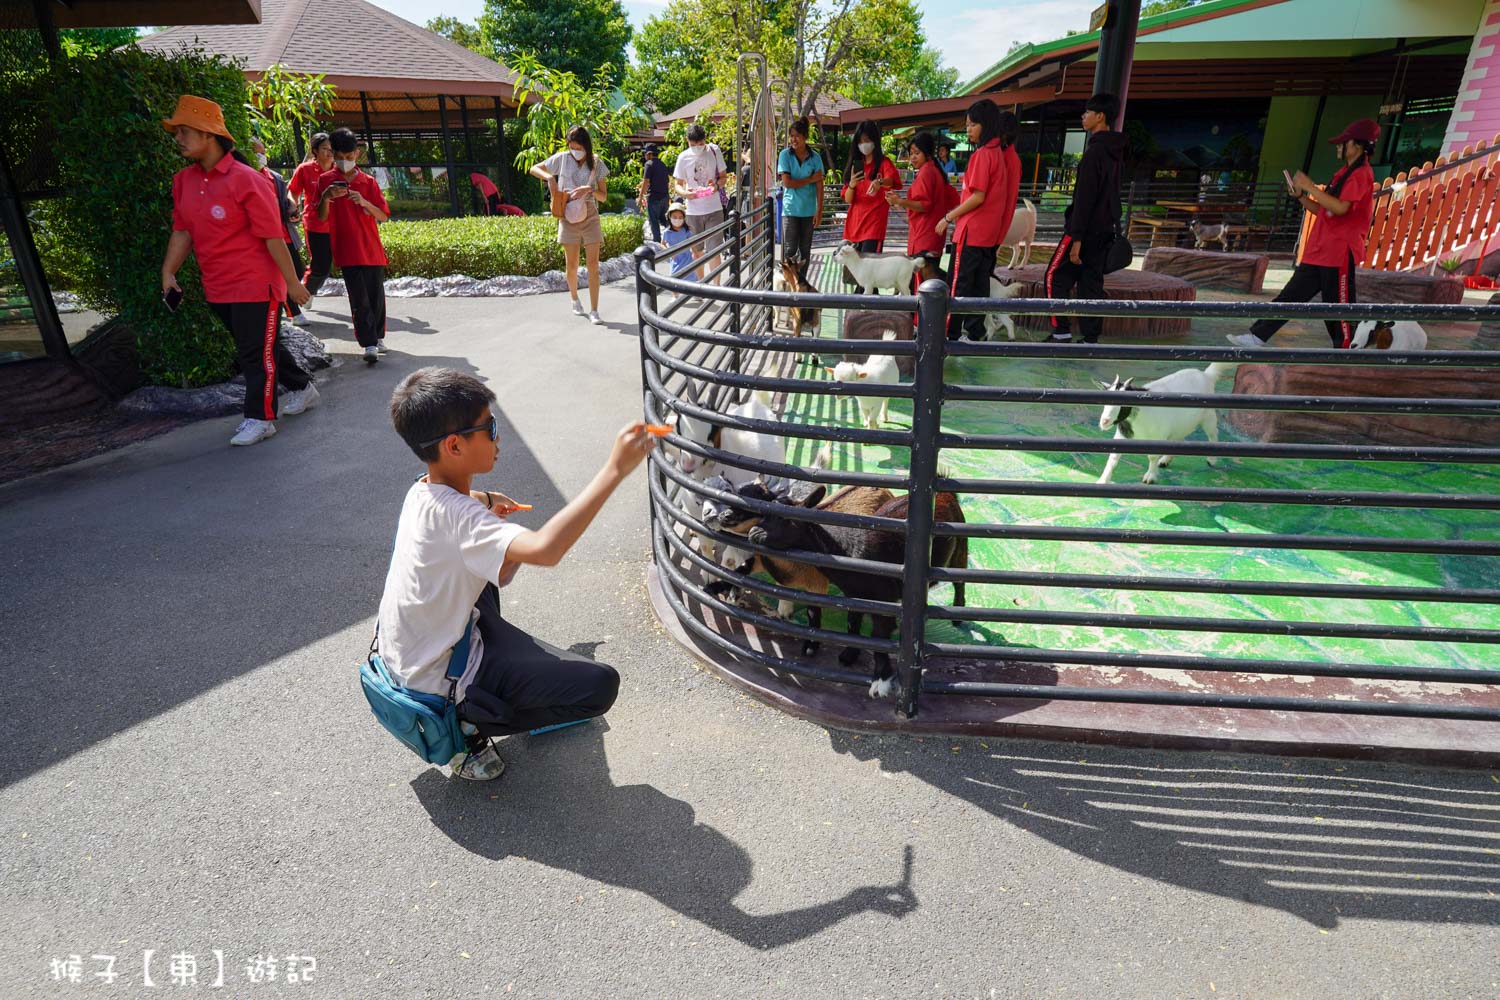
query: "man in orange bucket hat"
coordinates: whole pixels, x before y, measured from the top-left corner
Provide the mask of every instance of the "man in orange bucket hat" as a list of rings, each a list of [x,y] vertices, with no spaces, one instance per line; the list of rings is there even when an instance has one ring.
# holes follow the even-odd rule
[[[289,390],[280,401],[280,413],[297,414],[318,403],[317,388],[280,341],[279,311],[284,298],[303,305],[310,297],[298,278],[284,239],[281,216],[272,189],[263,176],[237,153],[219,105],[202,97],[182,95],[172,116],[162,123],[174,136],[180,153],[192,163],[173,176],[172,231],[161,270],[162,295],[172,309],[183,295],[175,276],[190,252],[196,257],[208,305],[229,330],[236,345],[237,360],[246,382],[244,416],[230,444],[252,445],[276,433],[278,381]]]

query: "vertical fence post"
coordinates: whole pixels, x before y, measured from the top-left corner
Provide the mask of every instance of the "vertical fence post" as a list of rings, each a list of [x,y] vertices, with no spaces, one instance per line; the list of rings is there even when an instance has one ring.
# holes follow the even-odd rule
[[[764,203],[767,217],[766,238],[766,261],[760,289],[769,290],[773,288],[776,269],[776,254],[777,244],[776,207],[773,199],[769,195]],[[771,334],[775,325],[773,308],[767,306],[763,308],[766,321],[764,333]]]
[[[939,454],[937,439],[940,432],[947,320],[949,303],[947,285],[932,278],[919,287],[911,447],[909,463],[910,478],[897,672],[902,684],[898,710],[907,718],[915,716],[922,675],[922,648],[925,637],[932,538],[934,486]]]
[[[742,288],[743,249],[742,242],[742,217],[737,207],[731,206],[728,214],[730,253],[730,287]],[[734,301],[731,305],[731,332],[736,335],[741,335],[741,304]],[[730,370],[737,374],[741,371],[740,349],[736,347],[730,351]],[[746,399],[750,390],[746,390]]]
[[[1122,225],[1122,232],[1128,237],[1129,232],[1137,197],[1137,181],[1132,179],[1129,186],[1125,210],[1125,215]]]
[[[655,254],[648,246],[640,245],[633,253],[635,265],[639,344],[643,409],[643,414],[649,419],[654,416],[655,406],[647,408],[652,398],[647,374],[648,366],[652,363],[645,346],[648,335],[655,343],[655,330],[648,325],[644,314],[648,308],[654,315],[657,311],[658,292],[656,288],[646,282],[644,275],[645,269],[654,268]],[[654,545],[656,526],[655,506],[648,489],[648,525]],[[646,473],[648,477],[656,475],[649,455],[646,464]]]

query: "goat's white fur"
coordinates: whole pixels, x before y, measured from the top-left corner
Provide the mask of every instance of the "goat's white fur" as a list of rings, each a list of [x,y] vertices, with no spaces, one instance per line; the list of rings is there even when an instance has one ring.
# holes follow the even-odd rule
[[[922,264],[921,258],[908,257],[901,254],[862,254],[850,243],[843,243],[833,256],[834,262],[848,269],[862,289],[867,293],[886,288],[892,289],[895,294],[906,294],[910,292],[913,275]]]
[[[1015,210],[1010,226],[1000,246],[1012,248],[1012,257],[1009,267],[1014,268],[1028,264],[1035,238],[1037,223],[1037,212],[1033,203],[1028,199],[1022,198],[1022,206]]]
[[[1395,321],[1390,324],[1391,342],[1387,349],[1394,351],[1418,351],[1427,349],[1428,338],[1425,330],[1419,323],[1412,321]],[[1373,320],[1365,320],[1357,325],[1350,344],[1352,349],[1361,349],[1373,347],[1379,349],[1378,345],[1371,345],[1371,339],[1380,323]]]
[[[995,340],[1000,328],[1005,328],[1009,340],[1015,341],[1015,328],[1013,319],[1009,314],[991,313],[985,315],[985,327],[988,339]],[[1022,282],[1003,283],[991,276],[990,283],[990,298],[1018,298],[1026,287]]]
[[[1210,441],[1218,442],[1217,410],[1203,408],[1132,406],[1132,440],[1177,441],[1185,439],[1200,426]],[[1215,363],[1202,370],[1194,368],[1182,369],[1148,383],[1141,388],[1150,393],[1210,394],[1215,392],[1216,383],[1235,369],[1235,364]],[[1126,436],[1117,424],[1121,408],[1117,403],[1103,407],[1099,423],[1101,431],[1114,430],[1117,440]],[[1158,468],[1169,464],[1172,456],[1148,455],[1148,468],[1141,481],[1147,484],[1155,483]],[[1120,458],[1120,453],[1111,453],[1098,483],[1109,483]],[[1122,383],[1117,378],[1115,384],[1105,388],[1120,389],[1130,386],[1130,379]],[[1210,466],[1216,465],[1216,459],[1211,456],[1206,459]]]
[[[839,382],[864,382],[878,384],[898,384],[900,380],[899,370],[894,356],[871,354],[863,364],[849,361],[840,362],[832,371],[832,377]],[[878,429],[886,419],[889,397],[856,396],[863,425],[868,429]],[[894,341],[897,334],[892,330],[883,334],[882,341]]]
[[[785,463],[784,443],[779,436],[724,426],[720,433],[718,447],[722,450],[747,457],[780,463]],[[739,486],[754,480],[759,474],[753,471],[720,464],[679,449],[675,458],[679,468],[700,482],[720,473],[733,484]],[[751,399],[729,408],[725,415],[746,419],[773,421],[778,418],[771,406],[772,394],[765,390],[755,390]],[[666,421],[674,425],[678,434],[701,445],[708,445],[713,427],[705,421],[682,414],[672,414]],[[679,490],[678,497],[683,509],[690,512],[697,498],[687,490]],[[700,551],[709,559],[715,558],[713,541],[700,538]],[[726,552],[722,561],[728,563],[733,555],[743,562],[746,554]]]

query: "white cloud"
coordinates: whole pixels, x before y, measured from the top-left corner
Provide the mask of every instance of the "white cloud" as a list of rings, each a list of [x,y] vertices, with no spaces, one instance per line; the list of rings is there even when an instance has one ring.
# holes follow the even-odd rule
[[[1051,41],[1061,37],[1069,30],[1087,30],[1090,12],[1099,5],[1099,0],[1022,0],[999,7],[978,8],[958,12],[940,20],[929,16],[923,19],[930,40],[943,54],[946,63],[958,69],[961,82],[966,82],[1002,59],[1013,42],[1037,43]]]

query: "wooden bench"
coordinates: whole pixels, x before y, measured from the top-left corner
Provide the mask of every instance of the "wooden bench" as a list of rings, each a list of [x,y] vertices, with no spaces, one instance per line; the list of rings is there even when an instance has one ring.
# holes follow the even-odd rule
[[[1355,299],[1360,302],[1381,303],[1457,304],[1462,302],[1465,289],[1462,279],[1448,276],[1366,269],[1357,269],[1355,280]]]
[[[1184,222],[1176,220],[1143,215],[1136,215],[1131,218],[1127,234],[1132,243],[1144,238],[1150,247],[1175,246],[1187,228]]]
[[[1125,300],[1196,301],[1196,290],[1192,284],[1170,275],[1125,269],[1105,276],[1105,293],[1107,298]],[[1181,337],[1189,333],[1191,318],[1106,317],[1103,321],[1103,337],[1148,340]],[[1026,286],[1022,293],[1023,297],[1045,297],[1045,265],[1035,264],[1015,269],[996,268],[993,276],[1003,283],[1019,281]],[[1017,329],[1050,330],[1050,318],[1042,315],[1015,315]],[[1070,323],[1074,331],[1078,331],[1078,321],[1075,317]]]
[[[1141,271],[1165,274],[1184,279],[1196,286],[1222,288],[1232,291],[1258,294],[1262,291],[1269,258],[1265,255],[1167,247],[1153,247],[1146,252]]]

